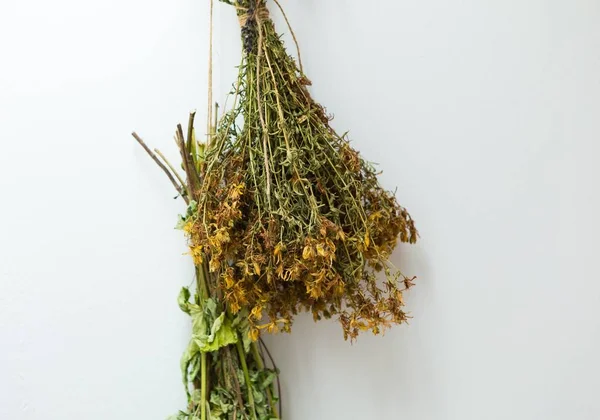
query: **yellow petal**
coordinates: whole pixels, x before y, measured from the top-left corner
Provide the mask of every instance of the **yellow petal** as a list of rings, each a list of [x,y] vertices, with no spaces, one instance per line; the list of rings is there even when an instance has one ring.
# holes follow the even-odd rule
[[[311,247],[307,245],[304,249],[303,252],[303,259],[309,260],[312,256],[312,251]]]
[[[316,247],[318,255],[323,257],[326,256],[326,251],[323,245],[324,244],[317,244],[317,247]]]

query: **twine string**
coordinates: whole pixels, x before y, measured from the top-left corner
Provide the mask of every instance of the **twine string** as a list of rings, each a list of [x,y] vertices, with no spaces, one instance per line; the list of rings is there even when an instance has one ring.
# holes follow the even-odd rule
[[[268,9],[263,1],[258,1],[255,8],[244,8],[236,5],[236,9],[242,13],[238,13],[238,20],[241,27],[245,26],[249,20],[254,20],[259,23],[270,18],[270,14]]]

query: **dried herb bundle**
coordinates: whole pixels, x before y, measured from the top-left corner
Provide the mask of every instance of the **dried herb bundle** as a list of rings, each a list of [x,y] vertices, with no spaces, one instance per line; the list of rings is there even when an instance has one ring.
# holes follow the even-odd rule
[[[398,241],[414,243],[418,236],[412,219],[394,196],[379,185],[375,170],[352,148],[344,135],[338,135],[331,127],[324,108],[313,100],[307,89],[310,82],[287,51],[270,18],[264,0],[239,0],[234,3],[240,20],[244,54],[235,91],[234,105],[221,119],[213,139],[206,150],[202,170],[202,182],[198,184],[198,208],[182,221],[188,234],[192,254],[209,260],[209,272],[219,274],[218,286],[232,314],[244,309],[249,310],[252,339],[258,338],[260,329],[289,331],[294,315],[301,310],[311,310],[315,318],[338,316],[346,337],[355,338],[362,329],[378,333],[393,323],[403,323],[407,318],[403,308],[402,292],[412,285],[411,279],[404,276],[387,260]],[[376,274],[380,270],[386,275],[383,285],[378,283]]]
[[[379,186],[376,171],[350,145],[346,136],[335,133],[323,107],[313,100],[307,88],[311,84],[300,66],[287,52],[271,20],[264,0],[220,0],[235,7],[240,22],[243,53],[232,106],[218,121],[209,115],[209,143],[196,141],[193,112],[190,116],[187,134],[179,124],[175,137],[186,177],[181,177],[160,152],[150,150],[139,136],[133,135],[167,175],[188,207],[177,225],[186,233],[196,270],[197,290],[182,289],[179,298],[179,307],[192,317],[192,339],[182,359],[182,371],[189,403],[188,409],[172,417],[176,420],[238,419],[269,420],[278,418],[276,380],[277,368],[267,369],[262,349],[261,331],[289,331],[295,315],[302,310],[312,311],[315,320],[337,316],[342,325],[345,338],[355,339],[361,330],[369,330],[376,334],[393,324],[405,322],[403,292],[413,285],[414,278],[405,277],[388,259],[398,242],[415,243],[418,234],[410,214],[396,202],[395,195]],[[383,273],[383,282],[378,281],[378,272]]]
[[[192,337],[181,361],[181,370],[188,401],[188,409],[172,416],[168,420],[277,420],[282,406],[277,407],[280,393],[277,367],[262,340],[252,340],[248,309],[232,311],[224,300],[222,291],[219,285],[219,273],[209,270],[208,259],[203,257],[202,253],[191,249],[195,267],[196,286],[195,290],[185,287],[181,290],[178,300],[179,308],[192,318]],[[180,217],[178,227],[187,231],[189,224],[181,222],[198,216],[197,203],[201,198],[204,175],[204,145],[196,140],[194,124],[195,114],[191,112],[186,136],[181,125],[176,126],[175,141],[179,149],[185,177],[180,176],[177,171],[158,150],[152,151],[136,133],[132,135],[165,173],[188,206],[186,214]],[[214,133],[217,124],[212,122],[210,109],[207,133]],[[209,93],[212,88],[212,58],[209,76]],[[273,368],[267,368],[266,354]],[[212,34],[211,30],[211,59],[212,55]]]
[[[277,406],[279,391],[278,371],[268,350],[262,341],[251,341],[249,314],[247,310],[238,311],[234,314],[228,309],[218,285],[218,274],[209,272],[207,260],[196,254],[192,254],[195,265],[196,288],[192,291],[186,287],[182,288],[178,298],[179,308],[192,318],[192,337],[181,361],[182,376],[188,398],[188,409],[173,416],[168,420],[273,420],[279,418]],[[176,129],[175,139],[180,151],[185,175],[183,179],[158,150],[152,151],[135,132],[133,136],[167,175],[188,206],[185,218],[196,215],[199,186],[202,181],[202,163],[201,144],[195,140],[194,112],[190,116],[186,139],[180,124]],[[266,368],[265,353],[273,368]],[[185,228],[180,222],[178,227]]]

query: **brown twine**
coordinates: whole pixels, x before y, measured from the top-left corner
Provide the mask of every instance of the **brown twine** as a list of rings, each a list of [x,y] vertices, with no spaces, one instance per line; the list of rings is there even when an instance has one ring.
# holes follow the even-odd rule
[[[278,0],[274,0],[275,3],[278,7],[283,16],[292,36],[294,42],[296,47],[300,72],[303,73],[303,67],[300,52],[299,44],[298,42],[294,31],[282,6],[281,5]]]
[[[264,2],[259,1],[253,13],[248,13],[250,9],[244,8],[239,6],[235,6],[239,13],[238,16],[238,20],[241,27],[245,26],[248,20],[253,18],[258,22],[265,20],[270,19],[270,14]],[[282,15],[291,34],[296,47],[300,72],[303,73],[303,67],[299,44],[296,35],[284,10],[278,0],[274,0]]]
[[[257,21],[257,23],[266,20],[270,18],[270,14],[268,9],[266,7],[265,3],[261,1],[257,3],[256,8],[250,13],[250,9],[239,7],[235,8],[243,13],[238,14],[238,18],[240,26],[245,26],[248,21],[249,20],[253,19]]]

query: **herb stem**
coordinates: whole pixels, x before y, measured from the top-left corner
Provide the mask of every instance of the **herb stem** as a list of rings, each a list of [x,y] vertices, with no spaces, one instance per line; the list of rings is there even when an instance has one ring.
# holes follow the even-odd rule
[[[257,420],[256,410],[254,401],[252,385],[250,379],[248,367],[246,361],[243,347],[242,342],[242,338],[240,335],[237,344],[237,348],[246,384],[248,395],[248,403],[250,406],[252,413],[253,419]]]
[[[201,354],[201,405],[201,420],[207,420],[207,381],[207,355],[204,351]]]
[[[177,171],[162,153],[160,150],[155,148],[154,151],[164,162],[175,176],[180,183],[186,194],[187,194],[187,190],[185,187],[186,184],[182,177],[181,177]]]
[[[185,193],[185,187],[179,185],[171,173],[158,158],[154,152],[148,147],[140,136],[136,132],[132,132],[132,135],[135,139],[144,149],[147,153],[163,171],[167,176],[177,191],[183,198],[187,205],[189,204],[189,200]]]

